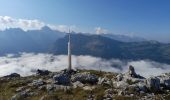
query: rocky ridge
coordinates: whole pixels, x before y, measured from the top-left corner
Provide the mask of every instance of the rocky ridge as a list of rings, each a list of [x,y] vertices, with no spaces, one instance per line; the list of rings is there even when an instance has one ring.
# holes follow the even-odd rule
[[[133,66],[129,66],[129,70],[125,73],[117,73],[105,72],[90,70],[78,70],[76,71],[72,70],[70,71],[64,70],[57,72],[51,72],[47,70],[42,70],[38,69],[36,74],[31,76],[26,77],[22,77],[18,74],[16,73],[6,76],[0,78],[0,99],[5,100],[74,100],[81,100],[120,100],[124,100],[128,99],[133,100],[153,100],[158,99],[167,100],[170,96],[170,74],[167,73],[162,75],[148,78],[146,78],[136,73],[134,68]]]

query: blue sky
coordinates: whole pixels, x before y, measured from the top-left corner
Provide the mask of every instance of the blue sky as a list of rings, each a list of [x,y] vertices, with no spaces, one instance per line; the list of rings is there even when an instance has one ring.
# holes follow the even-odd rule
[[[37,19],[49,24],[66,25],[74,25],[79,28],[80,31],[85,32],[93,32],[95,27],[100,27],[112,33],[121,34],[134,34],[137,36],[164,41],[170,40],[170,1],[168,0],[0,0],[0,16],[9,16],[14,18],[31,19]]]

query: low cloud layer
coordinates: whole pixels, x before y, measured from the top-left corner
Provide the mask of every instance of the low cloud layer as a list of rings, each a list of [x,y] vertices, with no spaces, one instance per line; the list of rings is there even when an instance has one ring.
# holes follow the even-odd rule
[[[44,54],[40,53],[40,54],[27,53],[23,53],[19,56],[11,55],[10,54],[6,56],[0,57],[0,76],[4,76],[15,72],[21,74],[22,76],[26,76],[34,74],[37,69],[44,69],[49,70],[54,72],[57,71],[67,68],[67,55],[62,55],[54,56],[50,54]],[[159,75],[163,73],[170,72],[170,65],[165,64],[161,64],[156,62],[144,60],[136,61],[122,61],[117,59],[113,59],[107,60],[100,58],[89,56],[72,56],[73,61],[72,59],[73,68],[86,69],[101,70],[103,71],[123,73],[127,71],[129,65],[133,65],[134,66],[137,73],[142,75],[146,77],[148,77],[152,75]]]

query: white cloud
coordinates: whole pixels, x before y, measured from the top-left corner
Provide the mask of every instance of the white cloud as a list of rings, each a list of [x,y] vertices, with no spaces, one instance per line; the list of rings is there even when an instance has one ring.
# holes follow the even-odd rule
[[[71,26],[65,25],[54,25],[46,23],[43,22],[36,19],[31,20],[25,19],[18,19],[7,16],[0,16],[0,30],[4,30],[10,28],[20,28],[25,31],[30,30],[39,30],[43,27],[45,26],[49,26],[50,28],[54,30],[58,30],[62,32],[68,32],[69,27],[71,31],[76,31],[77,29],[78,28],[74,25],[69,25]]]
[[[0,57],[0,76],[2,76],[10,74],[15,72],[20,74],[23,76],[34,74],[36,69],[46,69],[52,71],[58,71],[67,68],[67,55],[59,55],[55,56],[51,54],[45,54],[39,53],[41,54],[27,53],[22,53],[19,57],[15,57],[15,56],[11,54],[3,57]],[[127,72],[128,68],[129,65],[133,65],[135,68],[137,74],[141,74],[143,76],[148,77],[151,75],[159,75],[163,73],[170,72],[170,65],[158,63],[156,62],[143,60],[137,61],[129,61],[127,62],[116,59],[114,59],[106,60],[101,58],[90,56],[72,56],[73,62],[72,60],[73,68],[86,69],[100,70],[104,71],[113,72]]]
[[[96,27],[95,30],[96,34],[107,34],[108,32],[109,31],[100,27]]]
[[[70,31],[76,31],[77,27],[74,25],[69,26],[67,25],[52,25],[48,24],[47,26],[54,30],[57,30],[63,32],[68,32],[70,28]]]
[[[41,29],[44,25],[45,27],[45,23],[42,22],[38,20],[31,20],[21,19],[17,19],[7,16],[0,16],[0,29],[3,30],[7,29],[8,28],[20,28],[24,30],[24,31],[31,30],[36,30]]]

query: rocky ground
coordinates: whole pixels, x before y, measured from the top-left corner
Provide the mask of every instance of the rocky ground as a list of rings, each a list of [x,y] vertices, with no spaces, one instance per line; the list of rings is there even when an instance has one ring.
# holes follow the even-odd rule
[[[22,77],[18,74],[16,73],[6,76],[0,78],[0,100],[169,100],[170,96],[170,74],[166,73],[159,76],[147,78],[145,78],[135,73],[135,70],[133,66],[129,66],[129,68],[128,72],[123,74],[119,73],[104,72],[91,70],[78,70],[74,71],[74,70],[69,71],[65,70],[58,72],[52,72],[45,70],[37,70],[37,73],[34,75],[26,77]]]

